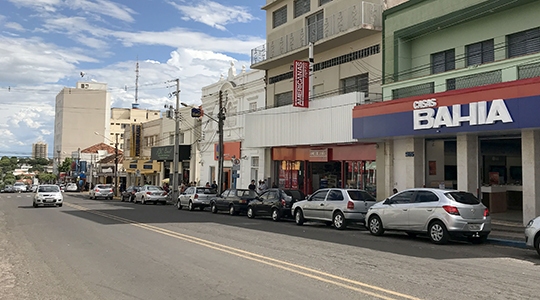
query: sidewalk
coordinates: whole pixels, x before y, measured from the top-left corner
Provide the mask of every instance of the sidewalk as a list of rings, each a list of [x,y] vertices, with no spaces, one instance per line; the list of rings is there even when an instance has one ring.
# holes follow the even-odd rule
[[[525,228],[521,222],[506,221],[498,220],[492,220],[492,230],[490,236],[489,234],[488,243],[522,248],[526,248],[525,237],[524,232]]]

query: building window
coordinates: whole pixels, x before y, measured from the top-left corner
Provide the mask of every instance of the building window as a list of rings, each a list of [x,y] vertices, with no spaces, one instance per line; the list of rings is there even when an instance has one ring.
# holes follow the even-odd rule
[[[124,144],[120,144],[119,148],[122,149],[124,148]]]
[[[508,58],[540,52],[540,27],[512,34],[507,36],[508,50]]]
[[[368,73],[364,73],[366,74],[362,74],[355,76],[347,78],[341,80],[341,94],[345,94],[353,92],[363,92],[367,94],[369,91],[369,86],[368,77],[369,79]]]
[[[295,18],[309,12],[310,10],[310,1],[312,0],[295,0],[294,3],[294,18]]]
[[[332,2],[332,0],[319,0],[319,6],[321,6],[327,3]]]
[[[257,110],[257,104],[256,102],[252,102],[250,103],[249,104],[249,111],[252,112]]]
[[[323,12],[321,11],[317,13],[306,18],[308,39],[309,42],[315,42],[322,39],[323,37]]]
[[[490,39],[485,41],[469,45],[466,46],[467,66],[476,65],[494,61],[494,40]]]
[[[251,157],[251,167],[253,167],[258,168],[259,166],[259,157],[257,156],[253,156],[255,157]]]
[[[287,22],[287,6],[285,6],[273,12],[273,28],[275,28]]]
[[[184,144],[185,142],[185,140],[184,133],[179,133],[179,144]]]
[[[290,105],[292,104],[292,91],[291,91],[275,95],[275,107]]]
[[[175,136],[176,135],[173,134],[169,135],[169,145],[174,145]]]
[[[126,128],[126,124],[121,124],[121,128],[124,129]]]
[[[432,54],[431,57],[432,70],[432,74],[442,73],[443,72],[456,69],[455,68],[455,50],[453,49],[449,49],[451,50],[448,50]]]

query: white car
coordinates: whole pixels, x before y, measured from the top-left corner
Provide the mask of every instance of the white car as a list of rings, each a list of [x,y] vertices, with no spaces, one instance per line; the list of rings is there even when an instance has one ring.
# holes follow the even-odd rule
[[[537,252],[540,256],[540,217],[536,217],[528,222],[525,231],[526,245],[530,248],[534,248]]]
[[[55,185],[39,185],[36,190],[33,201],[33,207],[44,206],[55,206],[62,207],[63,201],[63,196],[59,186]]]
[[[27,192],[27,187],[25,183],[21,182],[15,182],[13,186],[13,191],[16,192],[20,193],[23,192]]]
[[[68,183],[66,187],[65,186],[65,191],[68,192],[76,192],[78,191],[78,187],[77,184],[73,183]]]

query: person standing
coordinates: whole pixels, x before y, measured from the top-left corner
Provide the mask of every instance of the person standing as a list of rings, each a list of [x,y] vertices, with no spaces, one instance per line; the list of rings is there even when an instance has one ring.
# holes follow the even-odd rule
[[[217,184],[215,180],[214,180],[212,184],[211,183],[211,188],[216,189],[217,189]]]
[[[251,180],[251,183],[248,187],[248,189],[255,191],[256,189],[255,180]]]
[[[267,188],[267,186],[265,182],[265,180],[261,180],[259,187],[259,193],[260,193],[264,192]]]

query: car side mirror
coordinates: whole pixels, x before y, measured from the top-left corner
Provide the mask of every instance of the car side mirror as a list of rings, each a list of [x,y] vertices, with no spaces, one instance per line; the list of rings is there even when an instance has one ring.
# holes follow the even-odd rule
[[[393,201],[389,198],[388,198],[382,203],[388,205],[393,204]]]

